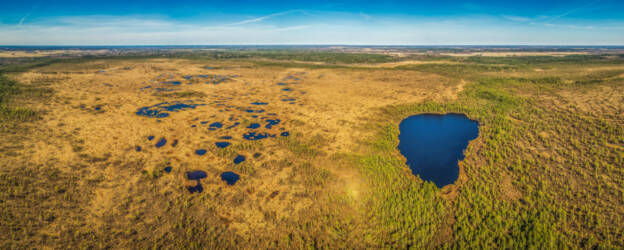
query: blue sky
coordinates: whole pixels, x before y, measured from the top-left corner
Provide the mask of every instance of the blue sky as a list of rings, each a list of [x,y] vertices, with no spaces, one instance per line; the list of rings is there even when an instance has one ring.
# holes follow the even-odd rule
[[[0,0],[0,44],[5,45],[186,45],[269,44],[338,44],[373,45],[624,45],[624,0],[565,1],[536,1],[530,0],[514,3],[503,1],[294,1],[115,1],[77,1],[73,0],[61,1]]]

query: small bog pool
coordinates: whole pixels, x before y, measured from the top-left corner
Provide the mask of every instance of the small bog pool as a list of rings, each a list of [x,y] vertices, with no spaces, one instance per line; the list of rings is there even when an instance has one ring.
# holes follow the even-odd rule
[[[398,150],[407,158],[407,164],[414,175],[419,175],[421,179],[434,182],[439,187],[454,183],[457,178],[459,173],[458,162],[464,158],[463,152],[466,148],[470,140],[475,139],[478,135],[478,123],[462,114],[446,114],[442,115],[434,114],[422,114],[409,117],[405,119],[400,123],[399,128],[400,132]]]
[[[221,175],[221,179],[227,183],[229,185],[234,185],[239,179],[240,178],[239,175],[233,172],[227,171],[228,172],[223,172]]]
[[[200,193],[203,191],[203,187],[201,184],[200,180],[207,177],[207,176],[206,172],[198,170],[199,171],[196,171],[186,172],[187,179],[190,180],[196,180],[196,185],[194,186],[186,187],[188,188],[186,189],[190,191],[190,193],[196,193],[194,192]]]

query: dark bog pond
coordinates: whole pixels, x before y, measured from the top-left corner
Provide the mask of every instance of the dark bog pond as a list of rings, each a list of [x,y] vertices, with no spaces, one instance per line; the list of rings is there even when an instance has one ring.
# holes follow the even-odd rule
[[[241,122],[236,122],[232,125],[227,127],[226,129],[230,129],[235,127],[239,125],[240,123]]]
[[[457,178],[459,173],[458,162],[464,158],[463,152],[466,148],[470,140],[475,139],[478,135],[478,123],[462,114],[446,114],[442,115],[434,114],[422,114],[409,117],[403,120],[399,126],[400,133],[398,147],[400,151],[407,159],[407,164],[414,175],[419,175],[421,179],[434,182],[439,187],[454,183]]]
[[[191,186],[186,188],[192,193],[196,193],[195,192],[201,193],[203,190],[203,188],[201,184],[200,179],[206,178],[207,176],[207,174],[203,171],[192,171],[186,173],[187,177],[187,179],[191,180],[195,180],[197,181],[195,186]]]
[[[209,125],[209,130],[216,130],[217,128],[221,128],[223,126],[221,122],[215,122]]]
[[[243,134],[243,138],[247,140],[258,140],[263,139],[269,137],[273,137],[276,135],[267,134],[269,133],[263,133],[249,132],[245,134]]]
[[[250,124],[247,128],[256,129],[260,127],[260,124],[256,123],[254,123]]]
[[[167,140],[165,138],[161,138],[156,144],[155,146],[158,148],[164,146],[166,144]]]
[[[187,179],[192,180],[197,180],[202,179],[207,177],[207,176],[206,172],[197,170],[199,171],[194,171],[186,172],[187,178]]]
[[[233,162],[236,164],[240,164],[241,162],[245,161],[246,157],[242,155],[238,155],[234,160]]]
[[[165,81],[160,83],[166,84],[175,85],[179,85],[182,83],[179,81]]]
[[[136,113],[137,115],[144,116],[152,118],[164,118],[170,116],[169,112],[176,112],[180,110],[190,109],[194,109],[198,106],[203,106],[206,104],[194,104],[192,100],[188,100],[183,102],[175,101],[177,102],[165,102],[157,104],[150,106],[140,108]]]
[[[227,183],[229,185],[234,185],[239,179],[239,175],[233,172],[227,171],[228,172],[223,172],[221,175],[221,179]]]
[[[280,119],[266,119],[267,125],[265,126],[267,129],[271,129],[273,127],[271,126],[278,125],[280,123]]]

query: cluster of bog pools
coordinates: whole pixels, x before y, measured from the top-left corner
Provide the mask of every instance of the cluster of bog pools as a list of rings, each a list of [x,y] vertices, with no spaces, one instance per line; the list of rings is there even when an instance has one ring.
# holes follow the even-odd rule
[[[201,179],[207,178],[207,176],[206,172],[199,170],[194,171],[186,172],[186,178],[189,180],[194,180],[196,181],[196,185],[187,187],[187,189],[192,193],[196,193],[194,192],[200,193],[203,191],[203,187],[201,183]],[[234,185],[240,178],[240,176],[236,173],[229,171],[225,171],[227,172],[222,172],[220,175],[221,180],[226,182],[229,185]]]
[[[159,148],[164,146],[168,143],[167,142],[166,138],[162,137],[159,139],[158,139],[154,146],[157,148]],[[171,144],[172,147],[176,147],[178,143],[178,139],[174,139]],[[137,152],[141,152],[142,151],[142,147],[140,146],[136,146],[135,148]],[[146,138],[150,141],[154,140],[155,138],[155,136],[149,136]]]
[[[249,104],[259,108],[247,107],[239,107],[232,105],[226,105],[225,101],[234,99],[231,97],[218,100],[208,104],[195,102],[203,102],[203,100],[191,100],[164,102],[149,106],[139,108],[136,112],[136,115],[162,119],[170,117],[170,113],[196,108],[200,106],[213,105],[218,108],[222,108],[218,112],[224,112],[240,111],[230,116],[228,121],[200,121],[197,117],[193,121],[199,124],[191,124],[191,128],[200,129],[204,128],[209,131],[227,131],[240,125],[239,119],[245,119],[245,115],[255,120],[243,128],[247,130],[241,135],[242,139],[254,141],[269,138],[273,138],[278,136],[286,137],[291,134],[282,127],[278,128],[282,120],[278,119],[276,113],[271,113],[258,107],[268,105],[268,102],[260,101],[252,102]],[[206,83],[218,84],[236,76],[208,75],[187,75],[182,77],[189,81],[195,79],[208,79],[211,81]],[[188,180],[197,180],[197,185],[187,188],[192,193],[204,190],[199,179],[206,178],[206,173],[202,171],[186,172]],[[296,76],[290,75],[277,84],[284,92],[294,92],[293,84],[298,84],[301,79]],[[217,148],[228,148],[231,144],[232,136],[226,135],[218,137],[218,140],[214,142]],[[225,172],[221,174],[221,179],[225,181],[230,185],[234,185],[239,178],[239,175],[233,172]],[[172,86],[177,86],[183,84],[182,81],[174,80],[174,76],[172,73],[167,81],[160,81],[160,84]],[[167,144],[167,139],[163,137],[156,140],[154,145],[157,149]],[[233,160],[233,164],[239,164],[247,160],[244,155],[239,154]],[[296,99],[288,95],[281,95],[282,101],[294,104]],[[199,156],[205,155],[208,151],[206,148],[199,148],[195,150],[195,154]],[[172,170],[172,166],[168,166],[163,170],[168,173]],[[178,144],[178,140],[174,140],[170,145],[174,147]],[[155,139],[155,136],[149,136],[147,140],[151,141]],[[141,146],[136,146],[136,151],[141,153]],[[258,157],[260,153],[256,153],[253,157]],[[151,88],[151,85],[141,89]],[[306,73],[299,73],[299,76]],[[279,132],[271,132],[276,130]]]
[[[180,77],[170,73],[171,74],[161,74],[151,81],[152,85],[148,85],[141,88],[140,90],[144,90],[165,91],[174,91],[178,89],[172,89],[169,87],[181,86],[179,85],[187,84],[188,85],[202,83],[207,84],[211,84],[215,85],[228,82],[241,76],[237,75],[230,75],[208,74],[187,75],[183,75]],[[212,69],[214,68],[206,66],[205,69]],[[183,80],[178,78],[183,78]]]
[[[164,118],[170,116],[169,112],[175,112],[179,110],[190,109],[194,109],[198,106],[205,106],[205,104],[196,104],[191,100],[184,101],[164,102],[150,106],[142,107],[136,112],[137,115],[149,117],[154,118]]]
[[[152,85],[147,85],[139,89],[143,91],[152,90],[158,92],[168,92],[180,90],[177,88],[171,88],[180,86],[184,84],[189,85],[198,83],[202,83],[215,85],[228,82],[235,78],[240,77],[237,75],[220,75],[212,74],[214,75],[202,74],[197,75],[185,75],[181,77],[187,80],[185,83],[181,80],[152,80]],[[169,78],[174,78],[173,74]]]
[[[187,179],[192,180],[196,180],[197,182],[196,186],[186,187],[192,193],[198,192],[202,192],[203,190],[200,180],[207,177],[206,173],[203,171],[192,171],[186,173]],[[229,185],[233,185],[240,179],[239,175],[235,173],[230,171],[226,171],[221,174],[221,179]],[[156,140],[155,147],[158,148],[165,146],[167,142],[166,138],[162,137],[160,139]],[[234,163],[238,164],[245,160],[245,156],[239,155],[234,159]],[[163,170],[164,172],[169,173],[172,171],[173,167],[168,164]],[[206,154],[206,150],[200,149],[195,152],[201,155]],[[178,140],[176,138],[171,144],[172,147],[174,147],[178,144]],[[147,139],[149,141],[154,141],[155,136],[148,136]],[[140,146],[136,146],[136,151],[141,153],[142,147]],[[225,147],[229,145],[229,142],[224,142],[227,144],[221,144]],[[257,157],[261,154],[257,153],[253,155]],[[223,142],[216,142],[217,146]]]
[[[300,83],[301,78],[299,77],[303,77],[305,76],[305,72],[301,72],[294,75],[290,75],[286,77],[280,82],[276,83],[281,88],[280,90],[286,93],[280,96],[282,102],[285,102],[289,104],[296,104],[297,99],[292,95],[295,95],[295,90],[294,86],[295,86]],[[305,92],[298,92],[301,94],[305,94]]]

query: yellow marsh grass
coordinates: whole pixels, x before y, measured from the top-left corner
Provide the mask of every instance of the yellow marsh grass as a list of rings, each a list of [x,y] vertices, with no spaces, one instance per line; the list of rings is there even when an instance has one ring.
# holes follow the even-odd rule
[[[332,155],[359,151],[360,139],[372,135],[361,128],[384,106],[433,100],[442,101],[454,99],[465,83],[437,75],[408,71],[380,69],[361,70],[349,69],[317,69],[258,67],[250,63],[228,61],[200,62],[181,60],[152,59],[154,60],[97,61],[81,64],[56,64],[14,76],[23,84],[36,84],[45,78],[56,95],[47,103],[35,104],[35,109],[46,111],[39,126],[43,128],[21,154],[30,165],[53,164],[65,173],[82,176],[82,186],[87,188],[78,216],[84,219],[84,228],[93,228],[98,235],[106,234],[107,230],[131,228],[139,235],[161,235],[178,228],[180,222],[169,218],[178,212],[196,218],[216,218],[242,237],[271,239],[275,235],[283,235],[284,222],[313,218],[319,203],[335,212],[350,214],[356,226],[367,221],[361,215],[361,198],[368,189],[358,176],[358,171],[331,160]],[[221,99],[228,105],[266,110],[260,117],[267,113],[277,113],[281,126],[292,135],[287,138],[266,139],[252,142],[244,140],[241,135],[249,130],[244,125],[258,120],[241,110],[219,111],[225,109],[210,103]],[[188,99],[209,105],[178,112],[170,112],[170,117],[159,119],[135,115],[138,108],[162,102]],[[204,97],[173,98],[154,95],[154,90],[140,88],[167,80],[171,73],[184,84],[167,88],[203,93]],[[195,183],[185,180],[184,172],[203,169],[209,177],[202,180],[203,194],[189,194],[184,187]],[[202,83],[211,79],[193,78],[191,86],[181,76],[199,74],[240,75],[227,82],[216,85]],[[242,124],[234,129],[210,131],[199,121],[222,122],[225,127],[230,125],[229,116],[239,117]],[[227,186],[218,176],[226,169],[241,174],[241,180],[234,186]],[[65,228],[63,220],[57,220],[41,231],[53,235]],[[214,142],[224,135],[232,136],[232,145],[224,149],[215,148]],[[299,84],[278,87],[278,83],[291,74],[302,79]],[[248,159],[238,166],[231,162],[236,154],[244,154]],[[161,149],[153,145],[163,136],[169,142]],[[166,164],[174,167],[171,174],[160,173]],[[198,156],[193,152],[200,148],[208,149],[207,155]],[[285,97],[296,98],[295,104],[281,101]],[[270,103],[265,106],[249,105],[257,101]],[[120,246],[132,246],[131,242],[120,242]],[[176,138],[179,142],[175,148],[170,145]],[[257,152],[263,154],[256,160],[252,155]],[[281,91],[285,87],[294,88],[292,92]],[[146,140],[151,135],[156,136],[153,141]],[[136,153],[136,145],[144,149]],[[207,65],[218,69],[205,70]],[[96,181],[97,185],[89,185],[90,181]],[[274,128],[271,133],[282,132]],[[76,167],[77,162],[86,167]]]

